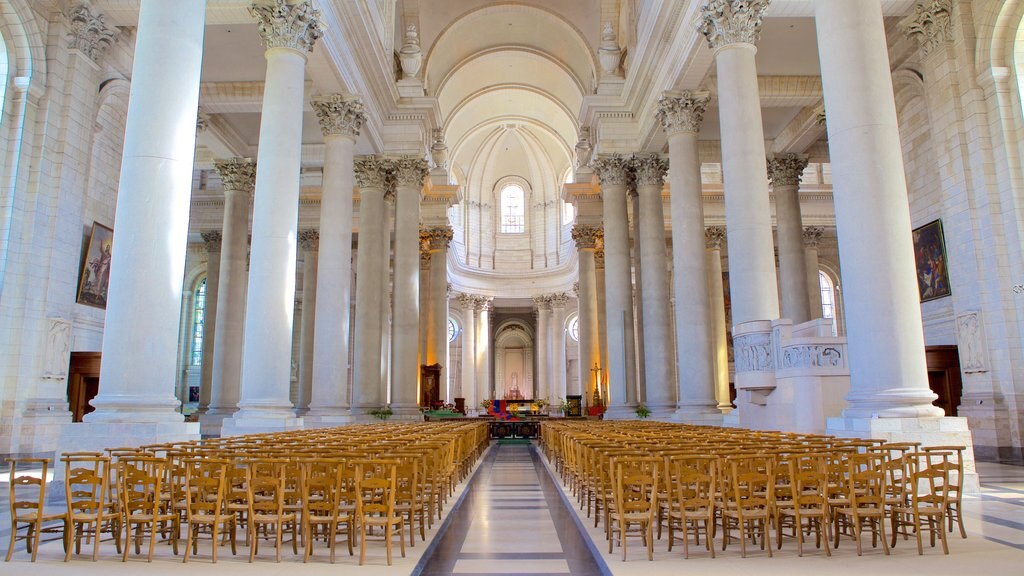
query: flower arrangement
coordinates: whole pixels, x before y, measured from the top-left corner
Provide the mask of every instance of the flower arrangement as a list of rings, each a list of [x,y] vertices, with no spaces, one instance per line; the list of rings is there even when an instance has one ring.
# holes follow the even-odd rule
[[[480,404],[481,408],[482,408],[486,411],[490,412],[492,405],[493,407],[493,401],[490,399],[484,399]]]
[[[569,411],[570,405],[566,398],[558,398],[558,406],[557,410],[564,415]]]
[[[645,406],[642,404],[637,407],[635,411],[637,418],[642,419],[646,419],[651,415],[651,411]]]
[[[386,406],[382,408],[377,408],[369,411],[368,414],[377,418],[381,420],[387,420],[393,413],[389,406]]]

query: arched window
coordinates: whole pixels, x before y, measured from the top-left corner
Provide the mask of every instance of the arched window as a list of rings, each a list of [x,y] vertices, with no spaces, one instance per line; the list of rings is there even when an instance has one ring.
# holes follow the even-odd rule
[[[448,341],[451,342],[455,341],[459,334],[459,330],[457,325],[453,319],[449,318],[447,327]]]
[[[570,321],[568,327],[568,331],[571,338],[575,341],[579,341],[579,316],[574,316]]]
[[[562,224],[565,225],[572,223],[574,221],[576,212],[575,207],[573,204],[567,202],[563,202],[562,219]]]
[[[837,326],[835,314],[835,296],[833,283],[830,277],[822,271],[819,271],[819,283],[821,294],[822,317],[831,321],[833,337],[837,335]]]
[[[1,34],[0,37],[0,117],[1,119],[4,105],[8,80],[9,68],[7,49],[6,44]]]
[[[507,233],[516,234],[525,232],[525,194],[523,188],[515,184],[506,185],[501,191],[500,196],[500,210],[501,218],[500,233]]]
[[[193,326],[191,344],[191,358],[190,365],[199,367],[202,363],[206,306],[206,296],[207,280],[204,278],[197,286],[195,290],[193,302]]]

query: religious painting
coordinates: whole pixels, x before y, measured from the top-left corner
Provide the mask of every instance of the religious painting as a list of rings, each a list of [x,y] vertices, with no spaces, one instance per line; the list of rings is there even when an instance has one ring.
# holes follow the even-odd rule
[[[92,228],[82,266],[76,302],[104,309],[106,308],[111,260],[113,233],[112,229],[94,222]]]
[[[948,268],[944,243],[943,229],[941,220],[937,220],[913,230],[913,241],[918,284],[921,303],[951,295],[948,273]]]

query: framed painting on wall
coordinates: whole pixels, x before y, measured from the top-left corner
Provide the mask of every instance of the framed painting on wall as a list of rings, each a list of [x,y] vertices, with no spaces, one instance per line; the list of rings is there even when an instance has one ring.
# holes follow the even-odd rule
[[[921,303],[951,295],[942,223],[940,218],[913,230],[914,255]]]
[[[91,231],[84,260],[82,265],[76,302],[105,309],[107,300],[112,249],[113,229],[94,222]]]

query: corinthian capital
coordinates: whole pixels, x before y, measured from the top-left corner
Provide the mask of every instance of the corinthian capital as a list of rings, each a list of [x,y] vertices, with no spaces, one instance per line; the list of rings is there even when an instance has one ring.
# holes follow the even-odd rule
[[[563,292],[558,293],[550,294],[551,304],[553,308],[564,308],[569,300],[569,295]]]
[[[209,230],[200,233],[208,253],[220,252],[222,243],[222,233],[218,230]]]
[[[698,29],[706,38],[711,48],[716,50],[727,45],[741,43],[754,44],[758,42],[764,13],[770,0],[709,0],[702,8],[702,14]]]
[[[310,251],[314,252],[318,251],[319,245],[319,231],[316,229],[309,228],[311,229],[304,229],[299,231],[298,236],[298,242],[301,248],[305,251],[310,252]]]
[[[768,176],[773,186],[773,187],[786,186],[799,186],[802,174],[808,165],[808,160],[804,158],[800,158],[792,154],[785,157],[769,159],[767,165]]]
[[[665,176],[668,170],[668,162],[663,158],[656,154],[651,154],[647,156],[634,158],[631,161],[631,166],[634,170],[636,183],[638,187],[649,186],[656,186],[660,190],[663,184]]]
[[[711,249],[720,249],[726,238],[726,228],[719,226],[713,226],[705,228],[705,234],[706,248]]]
[[[601,185],[627,185],[631,177],[630,170],[630,163],[629,159],[617,154],[607,156],[600,156],[597,160],[592,163],[592,167],[598,175]]]
[[[396,182],[398,186],[409,186],[418,189],[422,187],[424,178],[429,174],[428,164],[424,159],[413,156],[407,156],[396,159],[392,161]]]
[[[384,190],[387,188],[388,181],[391,170],[390,162],[375,156],[364,156],[355,158],[354,165],[354,170],[357,182],[360,189],[370,188]]]
[[[603,229],[599,227],[580,224],[575,224],[571,231],[571,236],[576,244],[577,248],[581,250],[592,249],[596,249],[603,240]]]
[[[339,135],[354,137],[358,136],[361,128],[366,119],[363,105],[359,96],[345,96],[338,93],[314,98],[311,103],[319,121],[320,126],[324,136]]]
[[[905,34],[919,44],[926,55],[932,50],[945,42],[953,41],[952,17],[952,0],[917,0],[914,14],[904,19],[900,24]]]
[[[69,24],[70,30],[68,34],[68,48],[80,51],[95,62],[113,42],[115,32],[106,25],[103,14],[95,13],[87,2],[77,2],[70,7],[66,14]]]
[[[803,228],[803,243],[805,247],[812,248],[817,248],[824,234],[824,227],[811,226]]]
[[[233,158],[225,161],[214,161],[214,168],[218,174],[223,184],[225,191],[235,191],[248,193],[252,193],[255,185],[256,171],[256,163],[250,158]]]
[[[266,48],[289,48],[304,53],[311,52],[315,43],[323,34],[320,22],[320,12],[307,0],[292,4],[287,0],[261,0],[249,6],[249,13],[257,20],[258,28]]]
[[[430,252],[441,251],[447,249],[453,237],[453,230],[447,226],[439,226],[437,227],[421,228],[420,233],[420,240],[422,245]]]
[[[706,93],[696,93],[685,91],[680,93],[672,92],[666,92],[659,98],[658,107],[656,114],[665,131],[670,134],[677,132],[690,132],[695,133],[699,132],[706,108],[710,100],[710,95]]]

